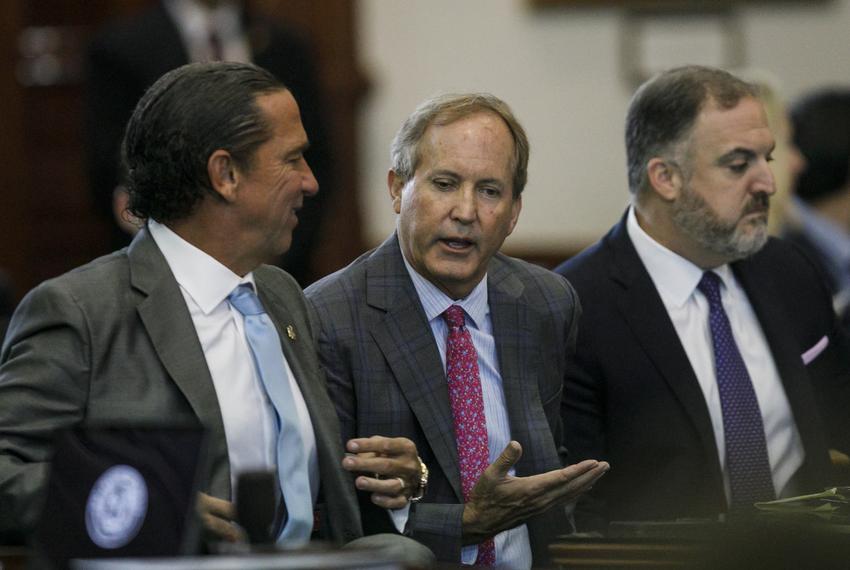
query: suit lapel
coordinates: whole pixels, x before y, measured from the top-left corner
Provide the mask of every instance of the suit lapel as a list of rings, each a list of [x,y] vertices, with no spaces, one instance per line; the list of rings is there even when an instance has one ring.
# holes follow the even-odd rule
[[[512,439],[516,440],[523,446],[523,454],[517,465],[517,475],[528,475],[539,472],[545,467],[552,470],[560,465],[556,449],[540,398],[538,376],[540,371],[539,353],[532,344],[541,338],[536,325],[541,321],[522,298],[524,285],[496,255],[488,268],[488,298],[500,372]],[[537,457],[533,452],[537,450],[552,450],[546,457]],[[540,434],[547,434],[548,442],[540,441]]]
[[[613,251],[614,259],[610,276],[623,290],[616,300],[618,309],[631,329],[634,336],[687,413],[695,427],[707,456],[707,464],[717,466],[716,477],[720,478],[716,441],[704,395],[685,351],[654,284],[627,235],[625,217],[606,238]]]
[[[458,499],[462,501],[462,494],[452,416],[445,373],[431,329],[403,262],[397,239],[394,235],[381,245],[367,262],[367,304],[387,312],[382,320],[371,328],[370,332],[387,361],[392,372],[442,470],[449,481]]]
[[[283,353],[290,368],[306,405],[315,438],[323,503],[336,506],[336,516],[328,524],[330,529],[339,529],[340,536],[345,536],[347,540],[363,534],[360,518],[349,516],[357,512],[356,499],[351,478],[340,466],[344,455],[337,416],[326,390],[324,379],[319,372],[320,368],[310,324],[307,320],[307,311],[301,291],[285,287],[279,282],[273,285],[263,267],[254,272],[260,298],[278,332]]]
[[[144,228],[134,240],[128,251],[132,285],[145,296],[137,306],[137,311],[161,362],[187,400],[198,419],[210,432],[210,441],[213,460],[212,492],[230,494],[229,464],[222,418],[217,398],[204,354],[184,299],[167,263],[150,235]]]
[[[258,269],[255,273],[259,295],[279,334],[282,350],[304,399],[310,415],[317,441],[330,441],[328,437],[339,442],[339,429],[330,429],[337,424],[337,419],[326,392],[323,380],[315,375],[319,367],[309,325],[297,312],[291,310],[291,306],[303,305],[303,300],[296,298],[287,299],[284,295],[285,291],[280,287],[269,287],[262,271]],[[327,446],[320,446],[320,453],[327,451]],[[299,314],[306,316],[306,311]]]
[[[794,331],[795,324],[789,321],[783,307],[782,297],[777,289],[776,282],[757,270],[750,259],[732,265],[735,275],[744,289],[756,315],[769,346],[805,449],[810,451],[825,448],[825,441],[812,439],[815,435],[825,432],[817,416],[810,412],[816,408],[815,397],[810,388],[808,373],[802,361],[800,349],[790,331]]]

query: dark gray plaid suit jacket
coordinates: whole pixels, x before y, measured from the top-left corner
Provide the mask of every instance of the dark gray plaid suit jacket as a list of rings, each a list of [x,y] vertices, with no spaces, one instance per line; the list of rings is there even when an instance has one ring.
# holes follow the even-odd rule
[[[327,277],[307,289],[306,294],[317,310],[320,323],[319,348],[331,395],[340,416],[343,438],[377,435],[408,437],[415,442],[431,473],[429,490],[411,518],[413,537],[430,547],[440,560],[460,561],[462,496],[457,452],[445,373],[431,329],[402,258],[395,233],[378,248],[361,256],[346,268]],[[546,270],[497,253],[488,267],[488,295],[512,438],[521,443],[524,453],[515,470],[520,477],[560,468],[565,460],[559,412],[566,361],[574,349],[580,307],[575,292],[567,281]],[[528,521],[535,566],[547,561],[546,547],[554,536],[570,528],[564,508],[559,507]]]

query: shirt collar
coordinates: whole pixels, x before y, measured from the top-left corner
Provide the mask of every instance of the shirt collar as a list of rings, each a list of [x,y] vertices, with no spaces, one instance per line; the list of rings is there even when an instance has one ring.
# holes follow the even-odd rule
[[[204,314],[208,314],[220,304],[239,284],[248,283],[255,289],[253,273],[248,273],[243,279],[204,251],[186,241],[166,226],[153,220],[148,220],[148,228],[150,233],[166,260],[177,282],[201,309]]]
[[[702,278],[704,270],[657,242],[640,227],[634,212],[634,207],[630,207],[627,218],[627,232],[656,287],[665,305],[674,308],[681,308],[688,301]],[[725,264],[711,270],[720,277],[726,289],[730,290],[733,278],[729,265]]]
[[[450,306],[456,304],[462,307],[471,320],[475,328],[479,329],[483,326],[485,318],[489,313],[487,278],[486,274],[465,299],[453,300],[442,291],[415,270],[408,262],[402,252],[402,257],[407,271],[411,279],[429,322],[438,317]]]
[[[192,38],[208,39],[210,33],[214,31],[225,38],[239,33],[240,27],[240,10],[233,1],[224,1],[211,8],[195,0],[167,0],[164,4],[171,17],[178,23],[178,28]]]

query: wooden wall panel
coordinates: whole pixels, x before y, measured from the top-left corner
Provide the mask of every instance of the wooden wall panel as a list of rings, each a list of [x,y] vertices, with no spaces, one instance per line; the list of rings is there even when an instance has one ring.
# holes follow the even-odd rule
[[[18,297],[41,281],[75,267],[108,251],[109,226],[93,213],[84,160],[82,57],[86,44],[98,28],[109,20],[130,14],[150,4],[152,0],[92,0],[69,2],[62,0],[3,0],[0,4],[0,55],[3,64],[0,79],[0,151],[3,155],[6,184],[0,195],[0,266],[10,274]],[[335,179],[341,181],[328,221],[314,270],[320,276],[345,264],[362,250],[356,194],[355,124],[357,108],[366,84],[358,70],[354,32],[355,2],[336,0],[249,0],[254,8],[299,29],[314,42],[328,111],[328,129],[335,158]],[[42,84],[33,81],[44,68],[36,65],[32,38],[60,38],[57,45],[46,51],[59,62],[59,71]],[[19,81],[15,71],[24,70]]]

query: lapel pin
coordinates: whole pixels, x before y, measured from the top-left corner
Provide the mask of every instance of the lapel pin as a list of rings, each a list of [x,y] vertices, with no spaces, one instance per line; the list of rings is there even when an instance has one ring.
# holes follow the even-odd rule
[[[297,337],[295,329],[293,325],[289,324],[286,328],[286,332],[289,339],[294,341]]]

